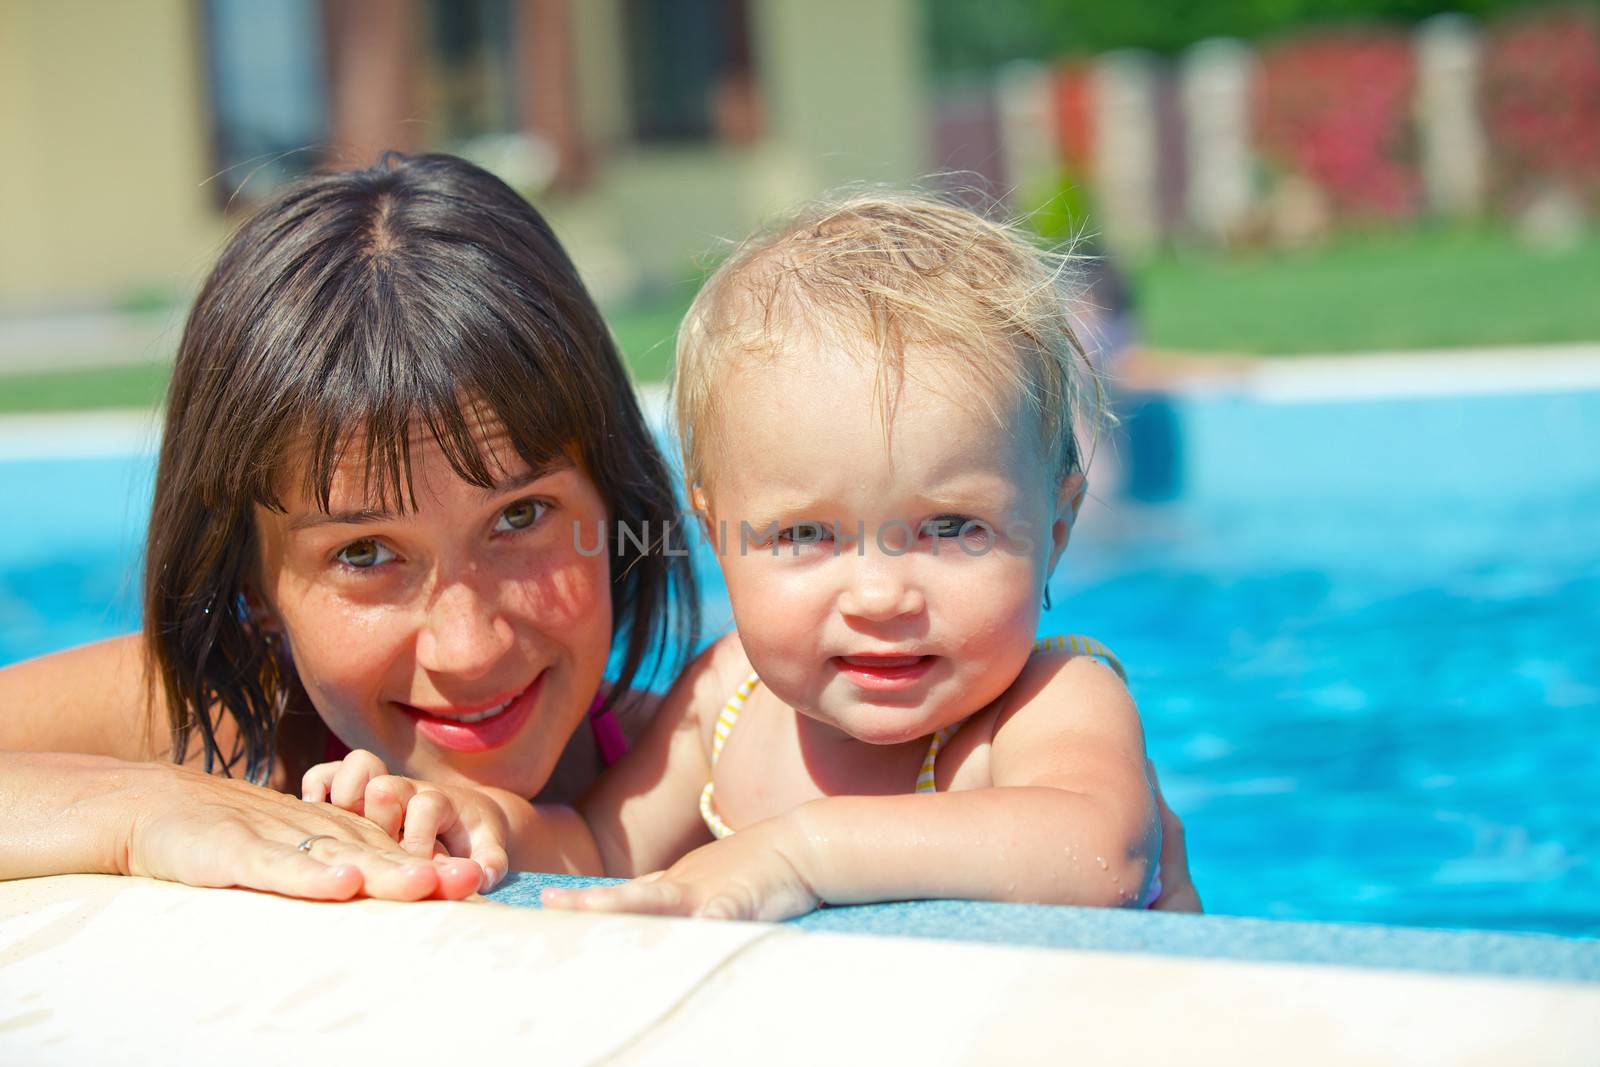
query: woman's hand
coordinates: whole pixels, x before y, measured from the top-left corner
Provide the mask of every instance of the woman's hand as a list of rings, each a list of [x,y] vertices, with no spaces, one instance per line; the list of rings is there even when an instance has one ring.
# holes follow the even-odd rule
[[[1198,913],[1203,909],[1188,866],[1185,829],[1180,819],[1168,806],[1161,791],[1153,762],[1147,762],[1148,775],[1154,791],[1159,810],[1162,836],[1162,847],[1159,862],[1162,891],[1151,907],[1157,910]]]
[[[445,786],[389,774],[381,758],[366,750],[356,749],[340,760],[316,765],[302,777],[301,799],[314,803],[326,801],[343,810],[365,816],[410,854],[424,859],[451,855],[471,858],[483,871],[479,890],[486,892],[504,877],[510,867],[508,852],[512,826],[505,812],[485,792],[467,786]]]
[[[144,876],[199,886],[249,888],[309,899],[342,900],[360,895],[395,900],[466,897],[478,887],[483,872],[468,859],[425,860],[406,854],[373,822],[330,806],[312,805],[272,790],[166,763],[131,763],[108,758],[47,753],[3,753],[0,762],[0,879],[72,873],[106,873]],[[298,844],[317,836],[304,851]]]

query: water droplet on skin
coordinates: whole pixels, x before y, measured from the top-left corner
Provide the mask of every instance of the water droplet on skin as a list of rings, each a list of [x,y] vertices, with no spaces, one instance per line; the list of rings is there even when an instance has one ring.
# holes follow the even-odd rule
[[[1096,855],[1096,861],[1103,871],[1108,869],[1108,862],[1102,857]]]

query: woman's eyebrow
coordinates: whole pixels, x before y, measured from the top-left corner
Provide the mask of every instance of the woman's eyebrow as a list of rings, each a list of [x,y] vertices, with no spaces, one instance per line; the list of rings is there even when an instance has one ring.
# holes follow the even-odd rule
[[[572,469],[574,465],[570,459],[558,458],[521,473],[506,476],[492,485],[483,489],[482,495],[486,499],[525,488],[546,477]]]
[[[393,509],[364,507],[357,509],[330,511],[313,511],[296,517],[289,522],[288,530],[294,532],[329,525],[358,525],[389,521],[397,517]],[[570,459],[561,458],[522,472],[507,476],[482,490],[483,499],[488,499],[525,488],[544,478],[574,468]]]
[[[328,525],[357,525],[391,520],[395,517],[395,513],[387,509],[364,508],[356,510],[324,512],[314,511],[303,514],[291,520],[288,527],[290,533]]]

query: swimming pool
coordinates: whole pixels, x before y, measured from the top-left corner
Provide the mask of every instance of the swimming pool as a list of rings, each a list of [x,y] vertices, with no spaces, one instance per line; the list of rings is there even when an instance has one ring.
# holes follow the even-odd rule
[[[1600,389],[1455,390],[1443,395],[1273,388],[1258,385],[1147,399],[1132,424],[1138,439],[1117,449],[1144,501],[1110,499],[1088,510],[1054,584],[1054,608],[1041,629],[1092,633],[1124,659],[1168,796],[1188,823],[1194,870],[1209,910],[1222,914],[1594,935],[1600,932],[1600,569]],[[0,456],[0,664],[135,625],[136,560],[151,460],[137,450],[44,459],[38,441]],[[725,593],[708,574],[708,612],[726,619]]]

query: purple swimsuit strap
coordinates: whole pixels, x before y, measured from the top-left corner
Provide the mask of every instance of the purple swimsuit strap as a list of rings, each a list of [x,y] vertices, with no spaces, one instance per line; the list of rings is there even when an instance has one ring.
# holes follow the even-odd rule
[[[613,711],[605,702],[603,695],[597,694],[589,710],[588,717],[595,741],[604,765],[608,767],[617,762],[627,751],[627,742]]]

